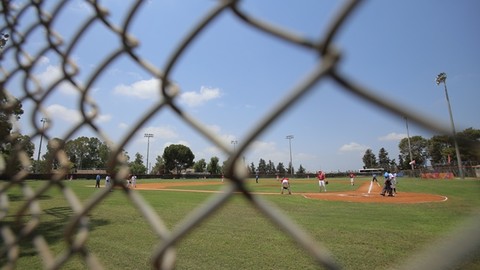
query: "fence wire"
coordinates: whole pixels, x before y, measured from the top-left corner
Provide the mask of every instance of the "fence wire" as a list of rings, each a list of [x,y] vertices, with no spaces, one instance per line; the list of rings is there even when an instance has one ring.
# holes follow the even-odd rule
[[[40,126],[37,119],[49,116],[43,105],[46,99],[57,91],[60,84],[69,83],[80,95],[78,100],[83,120],[71,129],[63,139],[68,141],[80,129],[87,127],[96,132],[98,137],[109,142],[108,134],[95,124],[99,106],[91,97],[92,86],[114,61],[126,56],[161,82],[162,99],[144,113],[121,142],[113,146],[113,153],[108,163],[110,172],[119,165],[122,169],[112,176],[115,185],[123,188],[128,198],[138,209],[160,239],[158,245],[152,251],[151,266],[158,269],[174,269],[176,259],[175,244],[215,212],[235,193],[241,192],[253,206],[285,232],[321,266],[331,270],[341,268],[328,249],[311,237],[290,219],[260,197],[251,193],[245,185],[246,175],[244,166],[239,165],[243,154],[249,146],[293,105],[301,106],[300,99],[313,89],[315,85],[324,80],[334,80],[340,88],[381,109],[409,119],[422,126],[438,133],[451,134],[445,123],[436,123],[411,109],[381,97],[342,74],[339,69],[341,52],[334,44],[335,39],[347,19],[362,1],[347,1],[332,20],[330,25],[318,39],[307,39],[296,33],[272,25],[243,11],[240,6],[241,1],[227,0],[217,1],[215,5],[193,28],[171,54],[164,68],[159,68],[137,54],[136,49],[139,43],[128,31],[134,16],[140,16],[140,7],[148,1],[133,1],[120,27],[108,18],[108,8],[93,0],[83,2],[96,10],[93,15],[86,18],[71,38],[65,39],[55,31],[52,25],[67,7],[69,1],[48,1],[56,5],[52,8],[46,8],[47,1],[35,0],[15,4],[14,1],[2,0],[1,33],[0,41],[1,61],[8,57],[10,61],[16,61],[12,68],[0,67],[2,97],[9,101],[2,104],[1,111],[11,112],[17,103],[6,86],[14,80],[21,78],[23,90],[21,96],[14,96],[22,103],[33,102],[35,110],[31,117],[31,124],[35,130],[31,138],[48,137],[49,122]],[[218,135],[205,128],[206,125],[177,105],[182,88],[171,80],[172,70],[186,50],[207,26],[215,23],[215,19],[225,13],[229,13],[245,24],[290,45],[309,50],[318,58],[317,66],[269,112],[259,119],[240,145],[233,152]],[[171,230],[166,227],[162,219],[139,194],[126,188],[123,182],[128,173],[122,151],[138,130],[150,119],[164,111],[173,112],[200,135],[208,139],[230,157],[225,174],[230,183],[223,193],[215,195]],[[1,239],[0,256],[6,258],[5,269],[14,268],[20,255],[20,240],[31,239],[44,263],[44,269],[59,269],[75,256],[80,255],[89,268],[102,269],[102,263],[89,250],[85,244],[89,234],[88,214],[111,194],[105,189],[83,202],[61,181],[69,171],[67,156],[61,143],[51,146],[61,167],[41,189],[33,190],[25,181],[31,164],[22,144],[18,142],[18,136],[11,135],[6,141],[14,145],[12,151],[14,158],[7,161],[0,157],[0,169],[6,174],[10,165],[20,162],[24,169],[10,175],[10,180],[0,187],[0,220],[6,219],[9,208],[8,190],[20,187],[27,202],[15,215],[22,229],[18,230],[2,223],[0,230]],[[467,255],[480,249],[480,215],[477,211],[458,231],[453,232],[439,245],[432,243],[435,248],[425,250],[420,259],[416,256],[405,262],[402,269],[438,269],[447,265],[453,267]],[[68,247],[63,253],[56,255],[51,252],[45,237],[34,231],[40,224],[41,207],[39,203],[41,196],[54,187],[59,188],[74,213],[63,233]],[[91,77],[81,82],[78,77],[79,70],[72,55],[76,45],[92,27],[103,27],[119,39],[118,47],[105,56]],[[46,54],[53,54],[59,57],[62,63],[61,77],[47,87],[43,86],[33,74],[35,68]],[[41,45],[35,54],[25,49],[33,34]],[[28,221],[22,223],[23,216],[29,216]],[[38,40],[38,32],[42,35],[42,40]]]

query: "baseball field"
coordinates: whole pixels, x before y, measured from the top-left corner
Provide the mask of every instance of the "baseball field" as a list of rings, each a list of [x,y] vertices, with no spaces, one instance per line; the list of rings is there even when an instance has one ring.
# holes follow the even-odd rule
[[[394,197],[380,197],[380,187],[375,184],[370,188],[370,178],[357,178],[353,187],[347,178],[329,179],[326,192],[320,192],[316,179],[291,179],[292,195],[280,195],[280,182],[270,179],[248,180],[247,184],[252,193],[263,198],[285,214],[317,242],[326,247],[340,266],[345,269],[390,269],[399,267],[409,258],[433,243],[448,236],[474,212],[479,211],[480,199],[480,183],[479,179],[429,180],[400,178],[397,187],[398,194]],[[174,230],[190,215],[229,184],[228,179],[223,182],[219,179],[179,180],[138,180],[137,187],[129,190],[115,189],[96,204],[88,214],[89,233],[85,245],[87,251],[95,255],[105,269],[152,269],[150,258],[162,241],[145,217],[127,194],[135,190],[152,208],[170,230]],[[321,269],[308,254],[274,223],[263,215],[240,192],[228,200],[220,209],[191,231],[175,245],[177,254],[176,269]],[[35,269],[44,266],[34,246],[35,235],[43,235],[53,256],[61,256],[69,247],[64,231],[74,213],[60,188],[51,185],[39,198],[41,210],[40,222],[31,236],[24,237],[19,244],[17,269]],[[9,203],[6,217],[2,219],[2,226],[13,228],[18,234],[29,219],[29,215],[17,216],[17,211],[25,205],[21,188],[9,189]],[[102,191],[104,181],[101,189],[94,189],[94,180],[74,180],[61,183],[69,187],[81,202],[85,203]],[[468,255],[456,269],[480,269],[480,250]],[[67,260],[61,269],[87,269],[85,262],[79,254]],[[35,189],[43,188],[47,182],[29,180],[28,185]],[[0,265],[5,266],[6,258],[0,257]]]

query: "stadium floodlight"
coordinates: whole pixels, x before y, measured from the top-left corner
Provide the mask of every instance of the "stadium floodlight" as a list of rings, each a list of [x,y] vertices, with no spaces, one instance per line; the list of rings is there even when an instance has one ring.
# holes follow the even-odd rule
[[[233,140],[232,139],[231,144],[233,144],[233,150],[235,153],[236,148],[236,144],[238,144],[238,141],[237,140]]]
[[[42,145],[43,137],[43,133],[41,133],[40,136],[40,140],[38,154],[37,159],[36,170],[37,174],[39,172],[38,170],[39,162],[41,154]],[[40,122],[42,123],[42,131],[43,131],[45,127],[45,123],[49,121],[48,120],[47,118],[41,118]]]
[[[412,173],[414,174],[414,167],[415,163],[413,159],[413,156],[411,148],[411,144],[409,132],[408,119],[407,117],[403,117],[405,118],[407,134],[407,138],[409,151],[410,161],[409,163],[411,166]]]
[[[294,172],[292,158],[291,144],[291,140],[295,137],[292,135],[287,135],[286,138],[287,139],[289,140],[290,157],[290,164],[291,174],[293,177]]]
[[[0,33],[0,49],[2,49],[2,51],[8,41],[10,37],[11,36],[7,33]]]
[[[462,167],[462,163],[459,149],[456,137],[455,125],[454,124],[453,116],[449,99],[446,83],[447,76],[446,73],[442,72],[443,73],[438,74],[435,81],[438,86],[441,83],[445,84],[444,85],[445,94],[447,102],[450,118],[451,125],[452,129],[453,137],[456,153],[458,166],[459,174],[462,180],[463,178],[464,180],[464,175]]]
[[[438,74],[436,78],[436,84],[438,85],[443,82],[444,84],[445,82],[447,77],[446,73],[442,72],[443,73]]]
[[[144,136],[145,137],[147,138],[147,155],[146,160],[147,174],[149,174],[149,142],[150,138],[154,137],[154,135],[150,133],[145,133]]]

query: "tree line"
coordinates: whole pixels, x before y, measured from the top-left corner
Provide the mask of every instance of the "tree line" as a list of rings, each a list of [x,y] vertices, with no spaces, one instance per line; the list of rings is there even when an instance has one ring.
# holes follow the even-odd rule
[[[178,174],[186,172],[201,174],[210,174],[217,175],[223,173],[228,161],[224,161],[221,165],[219,158],[215,156],[210,158],[209,162],[202,158],[195,162],[195,156],[189,147],[179,144],[172,144],[165,148],[163,154],[156,157],[154,165],[150,168],[143,162],[144,158],[140,153],[136,152],[132,160],[127,152],[122,150],[123,159],[127,161],[131,173],[140,175],[145,174],[161,175],[164,174]],[[56,146],[60,145],[64,145],[63,149],[70,163],[71,172],[74,173],[79,170],[106,169],[108,165],[108,161],[112,152],[106,142],[101,141],[95,137],[79,137],[72,140],[64,141],[58,138],[53,139],[48,141],[47,150],[40,161],[32,161],[34,164],[33,168],[39,168],[38,172],[43,173],[47,173],[60,167],[60,162],[56,156]],[[256,173],[264,175],[285,174],[290,173],[294,169],[290,166],[286,168],[280,161],[276,166],[270,159],[267,163],[264,159],[260,159],[257,168],[253,162],[247,167],[251,174]],[[301,164],[296,173],[301,174],[305,173],[305,170]]]
[[[411,160],[415,161],[417,167],[425,167],[428,160],[432,166],[456,165],[456,153],[452,137],[445,135],[437,135],[425,140],[422,136],[414,136],[410,138],[410,143],[406,137],[400,141],[398,146],[400,150],[398,161],[390,158],[386,149],[382,147],[378,153],[378,158],[371,149],[367,149],[362,159],[365,168],[384,168],[390,170],[403,170],[411,168]],[[189,147],[179,144],[172,144],[165,148],[163,154],[157,156],[151,169],[143,162],[144,158],[138,151],[132,160],[127,151],[121,151],[132,173],[137,174],[177,174],[185,172],[201,174],[222,174],[226,165],[226,160],[221,165],[218,156],[211,157],[209,161],[202,159],[195,161],[195,156]],[[40,168],[39,172],[46,173],[59,167],[59,162],[55,157],[55,150],[52,145],[64,145],[64,150],[72,166],[72,171],[84,169],[104,169],[112,152],[106,143],[94,137],[79,137],[65,142],[57,138],[50,140],[47,145],[47,152],[43,155],[43,159],[37,163],[33,160],[34,168]],[[469,128],[457,133],[457,139],[463,166],[476,165],[480,163],[479,147],[480,141],[480,130]],[[277,174],[281,175],[294,173],[299,174],[306,174],[306,169],[300,164],[296,171],[290,164],[286,167],[282,162],[276,164],[272,161],[260,158],[258,164],[245,164],[250,174],[273,175]],[[28,152],[33,156],[33,146]]]
[[[390,170],[403,170],[411,168],[411,163],[413,160],[417,167],[426,167],[429,162],[432,167],[445,166],[458,166],[454,140],[452,136],[444,135],[436,135],[427,140],[421,136],[414,136],[409,139],[404,137],[400,142],[398,146],[400,151],[398,161],[389,158],[388,153],[383,147],[378,151],[378,159],[371,149],[367,149],[362,159],[365,168],[384,168]],[[458,132],[456,137],[462,163],[461,166],[472,166],[480,164],[480,130],[471,128]]]
[[[60,162],[57,157],[56,149],[60,144],[68,159],[71,171],[86,169],[106,169],[108,160],[112,156],[112,151],[106,142],[102,141],[95,137],[80,137],[67,141],[57,138],[50,139],[47,144],[47,152],[43,155],[42,159],[34,160],[35,146],[28,135],[23,135],[13,130],[12,119],[18,121],[23,113],[22,104],[18,99],[7,97],[3,91],[0,97],[0,164],[3,169],[3,173],[13,174],[23,168],[35,173],[48,173],[60,167]],[[437,135],[427,139],[417,136],[402,139],[398,145],[400,152],[397,160],[390,158],[385,148],[379,150],[377,158],[372,149],[367,149],[362,159],[365,168],[373,168],[382,167],[386,169],[395,170],[410,169],[410,161],[414,160],[417,166],[426,166],[428,160],[432,166],[456,165],[456,154],[453,137],[446,135]],[[126,160],[131,172],[137,174],[177,174],[187,171],[197,173],[219,174],[223,173],[227,160],[220,164],[219,157],[211,157],[208,163],[205,159],[195,160],[195,156],[189,147],[179,144],[172,144],[164,149],[163,155],[156,157],[154,165],[150,168],[150,164],[144,164],[142,155],[136,152],[132,161],[127,151],[122,151],[123,160]],[[457,142],[463,166],[468,166],[480,164],[480,130],[468,128],[457,133]],[[245,165],[251,174],[257,173],[264,175],[287,174],[306,174],[306,169],[300,164],[296,171],[289,163],[286,167],[281,161],[275,165],[271,160],[260,159],[256,166],[253,162]],[[30,167],[26,168],[29,163]]]

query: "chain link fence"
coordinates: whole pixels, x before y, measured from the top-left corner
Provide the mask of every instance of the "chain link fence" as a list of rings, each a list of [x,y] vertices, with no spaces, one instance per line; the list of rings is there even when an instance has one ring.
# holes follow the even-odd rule
[[[447,124],[438,124],[411,109],[376,95],[368,89],[356,83],[339,71],[341,51],[336,47],[334,41],[345,21],[358,6],[361,1],[346,1],[331,22],[320,38],[315,40],[302,37],[285,29],[275,27],[259,18],[251,17],[240,8],[239,1],[228,0],[218,1],[191,30],[171,54],[164,68],[160,69],[136,53],[139,42],[129,33],[130,24],[146,1],[134,1],[125,16],[123,25],[119,26],[109,20],[107,7],[94,0],[83,2],[95,10],[95,14],[85,19],[78,30],[67,40],[58,34],[52,26],[56,18],[61,16],[69,1],[47,1],[56,4],[47,9],[45,1],[37,0],[25,1],[16,5],[14,1],[2,0],[1,33],[1,61],[8,57],[17,64],[8,68],[0,67],[2,97],[9,101],[2,104],[2,111],[12,111],[16,101],[10,96],[8,86],[12,81],[21,78],[23,93],[16,97],[21,103],[29,102],[34,104],[35,112],[30,119],[36,133],[30,134],[32,139],[47,135],[49,124],[38,126],[38,118],[48,117],[43,103],[63,83],[69,83],[79,94],[78,100],[83,120],[71,129],[63,139],[68,141],[80,129],[87,127],[95,131],[98,138],[109,142],[108,133],[95,124],[99,106],[91,97],[93,84],[115,60],[124,57],[128,58],[161,82],[160,90],[162,98],[137,121],[123,141],[113,146],[113,154],[108,164],[110,171],[114,168],[121,168],[113,177],[115,185],[124,187],[123,181],[129,172],[121,152],[137,131],[152,117],[167,110],[175,114],[200,135],[206,138],[230,157],[225,174],[231,181],[225,192],[214,196],[174,230],[168,230],[163,224],[162,219],[144,200],[138,193],[125,189],[129,199],[140,211],[162,241],[153,251],[152,264],[157,269],[173,269],[175,264],[175,243],[217,210],[236,192],[241,192],[250,203],[285,232],[320,265],[332,270],[340,268],[326,248],[314,240],[291,220],[261,198],[249,192],[245,185],[246,174],[241,158],[249,145],[294,105],[301,106],[300,98],[310,92],[316,84],[327,79],[335,82],[341,89],[382,110],[405,117],[427,129],[444,134],[451,134]],[[200,36],[201,32],[224,13],[230,13],[246,25],[278,40],[314,53],[318,58],[316,66],[303,81],[290,90],[272,110],[260,118],[243,141],[234,151],[194,116],[188,114],[176,104],[182,87],[171,80],[172,70],[191,43]],[[8,190],[19,185],[28,201],[16,215],[21,216],[29,213],[30,219],[16,235],[11,227],[1,225],[1,256],[7,258],[6,269],[14,267],[18,257],[19,241],[33,234],[40,221],[38,217],[42,211],[38,199],[53,186],[60,187],[74,214],[64,233],[70,250],[57,256],[50,254],[48,244],[42,236],[37,234],[33,243],[48,269],[58,269],[74,256],[80,254],[89,268],[102,269],[101,263],[86,248],[85,241],[89,233],[87,215],[111,194],[106,189],[81,203],[74,193],[60,181],[69,173],[68,160],[61,143],[51,146],[60,164],[60,169],[42,189],[32,190],[25,182],[31,164],[22,144],[16,143],[18,138],[10,135],[9,140],[14,146],[15,159],[7,162],[19,162],[24,169],[10,175],[10,181],[0,187],[0,220],[5,218],[8,208]],[[480,237],[478,230],[480,223],[479,213],[467,220],[465,226],[454,232],[441,244],[413,257],[399,268],[408,269],[439,269],[446,266],[455,266],[466,254],[479,249]],[[92,77],[83,81],[78,80],[79,69],[72,54],[76,44],[92,27],[103,27],[118,38],[118,48],[105,55]],[[32,73],[46,53],[58,55],[62,63],[61,76],[46,89]],[[39,33],[43,36],[38,50],[33,54],[25,49],[26,44],[32,41],[30,36]],[[2,158],[1,162],[3,173],[9,165]]]

